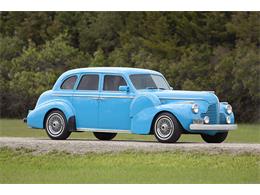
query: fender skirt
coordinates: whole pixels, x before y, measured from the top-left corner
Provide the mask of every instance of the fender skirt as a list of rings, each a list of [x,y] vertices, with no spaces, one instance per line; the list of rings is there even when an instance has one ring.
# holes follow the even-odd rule
[[[77,131],[76,126],[76,120],[74,115],[70,117],[68,121],[68,130],[72,132]]]

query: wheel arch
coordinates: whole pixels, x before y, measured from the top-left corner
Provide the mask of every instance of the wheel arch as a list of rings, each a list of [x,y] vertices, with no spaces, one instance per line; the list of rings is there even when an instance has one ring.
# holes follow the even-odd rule
[[[184,129],[178,118],[176,117],[174,113],[173,113],[168,110],[162,110],[160,111],[154,115],[153,119],[152,120],[151,127],[150,125],[150,130],[149,134],[151,135],[154,134],[154,128],[153,127],[156,120],[158,116],[162,113],[168,113],[174,116],[177,121],[181,127],[182,128],[181,131],[185,130]]]
[[[59,108],[51,108],[51,109],[47,111],[44,117],[43,124],[43,128],[45,129],[46,120],[48,116],[52,111],[57,111],[55,110],[62,112],[66,118],[66,121],[68,126],[68,130],[71,131],[76,131],[76,120],[75,115],[71,116],[68,119],[67,117],[63,111]]]

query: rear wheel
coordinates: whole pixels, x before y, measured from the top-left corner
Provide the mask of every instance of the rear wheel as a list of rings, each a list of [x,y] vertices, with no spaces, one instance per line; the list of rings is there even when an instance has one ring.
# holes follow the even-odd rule
[[[118,133],[113,133],[99,132],[93,132],[94,135],[97,139],[102,140],[112,140],[117,134]]]
[[[228,134],[228,132],[221,132],[223,133],[218,133],[214,135],[201,134],[202,139],[206,142],[209,143],[219,143],[223,142],[226,138]]]
[[[181,134],[182,127],[181,126],[175,117],[171,114],[167,112],[162,112],[164,113],[159,114],[156,119],[153,126],[154,134],[156,138],[159,142],[166,143],[171,143],[178,142],[176,141],[180,138]]]
[[[58,140],[62,140],[66,139],[70,136],[71,132],[68,131],[67,122],[65,115],[60,111],[58,110],[52,110],[48,115],[45,122],[45,129],[47,134],[51,139]]]

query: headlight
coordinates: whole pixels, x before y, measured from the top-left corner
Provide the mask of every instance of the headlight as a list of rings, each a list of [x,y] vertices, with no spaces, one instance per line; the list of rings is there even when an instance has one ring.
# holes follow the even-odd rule
[[[225,109],[226,107],[226,113],[230,115],[232,112],[232,106],[228,104],[229,105],[226,105]]]
[[[232,117],[228,116],[226,118],[226,123],[229,124],[231,123],[231,118]]]
[[[199,111],[199,106],[197,104],[193,104],[192,107],[192,109],[193,113],[197,114]]]

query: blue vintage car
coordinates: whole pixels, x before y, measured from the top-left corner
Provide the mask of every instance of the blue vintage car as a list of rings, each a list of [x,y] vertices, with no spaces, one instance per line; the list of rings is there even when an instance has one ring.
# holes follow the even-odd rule
[[[69,137],[72,132],[90,131],[94,133],[95,137],[101,140],[112,140],[118,133],[149,134],[153,134],[159,142],[170,143],[176,142],[180,138],[181,134],[200,134],[205,141],[209,143],[219,143],[224,141],[227,136],[229,130],[233,130],[238,127],[234,123],[234,115],[232,111],[232,107],[226,102],[219,102],[218,98],[213,92],[201,91],[187,91],[173,90],[169,85],[163,75],[159,72],[145,69],[113,67],[106,67],[102,68],[82,68],[67,71],[60,76],[51,90],[44,92],[39,98],[34,110],[29,110],[28,116],[25,120],[29,127],[45,129],[48,135],[52,139],[65,139]]]

